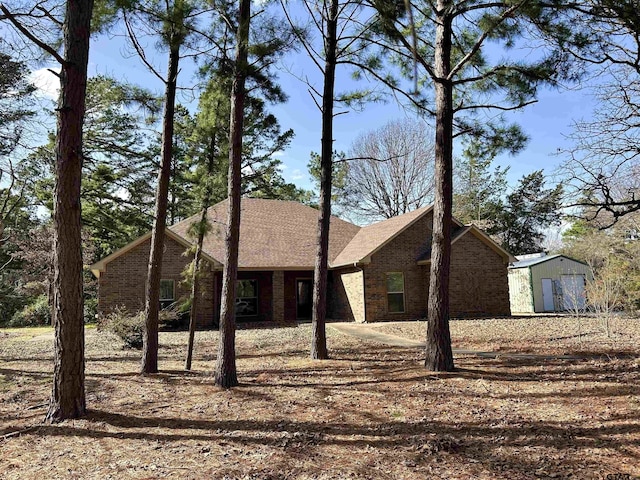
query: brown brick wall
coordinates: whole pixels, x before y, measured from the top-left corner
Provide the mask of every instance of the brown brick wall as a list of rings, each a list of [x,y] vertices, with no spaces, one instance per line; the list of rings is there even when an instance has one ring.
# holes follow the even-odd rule
[[[330,280],[328,296],[328,318],[333,320],[352,321],[360,323],[365,322],[364,313],[364,282],[362,269],[358,268],[344,268],[330,272]]]
[[[150,239],[107,264],[99,279],[98,304],[98,312],[103,315],[109,313],[119,306],[126,308],[129,312],[134,313],[144,309],[147,268],[150,245]],[[184,286],[180,285],[182,278],[181,274],[187,264],[193,260],[193,255],[184,256],[185,247],[168,237],[165,241],[165,246],[161,278],[174,280],[176,299],[187,298],[190,293]],[[210,271],[202,280],[202,293],[197,321],[198,326],[210,326],[213,322],[213,275]]]
[[[453,244],[450,283],[450,306],[451,316],[497,315],[499,316],[510,315],[509,291],[508,282],[508,266],[501,256],[481,241],[471,233],[468,233]]]
[[[415,223],[378,252],[372,256],[371,263],[365,266],[366,322],[405,320],[424,318],[427,312],[429,273],[430,265],[423,266],[417,265],[417,260],[430,244],[432,216],[429,214]],[[450,311],[452,316],[495,315],[510,315],[507,270],[507,265],[500,255],[485,244],[471,233],[467,233],[453,245],[450,281]],[[405,313],[389,313],[387,303],[386,274],[391,272],[402,272],[404,276]]]
[[[272,275],[273,293],[272,305],[273,313],[273,319],[275,322],[282,323],[285,321],[284,304],[284,271],[274,271]]]
[[[417,265],[417,259],[431,240],[431,214],[420,219],[372,256],[371,263],[365,266],[364,271],[365,275],[366,315],[366,322],[406,320],[425,317],[427,305],[427,268]],[[402,272],[404,276],[404,291],[405,313],[389,313],[387,302],[386,274],[392,272]]]

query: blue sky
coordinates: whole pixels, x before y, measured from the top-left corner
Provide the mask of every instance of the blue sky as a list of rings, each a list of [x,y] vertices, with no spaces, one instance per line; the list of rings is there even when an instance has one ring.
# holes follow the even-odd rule
[[[550,176],[562,157],[554,155],[559,149],[569,145],[565,137],[571,132],[571,126],[574,121],[590,117],[592,101],[589,95],[577,89],[552,90],[542,89],[536,104],[528,106],[522,111],[509,114],[509,118],[519,123],[530,138],[527,148],[514,157],[506,155],[499,157],[495,160],[496,165],[510,165],[509,181],[513,185],[522,175],[541,168]],[[278,118],[283,129],[293,128],[295,135],[290,147],[279,155],[283,163],[283,174],[286,180],[305,188],[311,188],[311,183],[306,166],[311,151],[319,151],[321,134],[320,130],[321,122],[320,113],[309,95],[306,85],[285,70],[290,70],[297,74],[304,74],[320,82],[318,70],[302,53],[294,53],[283,60],[285,65],[278,73],[280,83],[289,96],[287,103],[271,107]],[[128,52],[122,38],[102,36],[92,41],[89,70],[91,75],[103,74],[144,86],[161,95],[163,87],[159,80],[149,73],[136,56]],[[391,120],[412,116],[410,112],[404,110],[392,100],[386,103],[369,104],[362,112],[354,111],[336,117],[334,129],[335,149],[347,151],[358,135],[379,127]],[[194,66],[188,62],[183,62],[179,80],[180,85],[189,86],[194,83]],[[341,88],[352,89],[354,84],[349,77],[349,71],[341,68],[338,72],[337,91]],[[192,95],[183,93],[179,98],[179,102],[196,106]],[[160,69],[164,71],[166,60],[158,56],[155,61]]]

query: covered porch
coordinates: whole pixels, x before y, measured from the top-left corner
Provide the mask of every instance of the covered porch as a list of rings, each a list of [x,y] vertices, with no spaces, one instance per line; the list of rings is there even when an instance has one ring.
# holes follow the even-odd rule
[[[239,270],[238,275],[235,304],[236,320],[239,324],[246,323],[265,323],[272,322],[284,324],[288,324],[311,319],[313,288],[313,270],[276,270],[272,271],[254,270]],[[213,308],[214,312],[214,325],[219,324],[220,308],[222,293],[222,271],[215,271],[213,284],[215,291]]]

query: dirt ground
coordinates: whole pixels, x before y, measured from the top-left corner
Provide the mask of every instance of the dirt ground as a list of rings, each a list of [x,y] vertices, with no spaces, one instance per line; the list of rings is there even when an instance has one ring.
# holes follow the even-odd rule
[[[86,389],[89,412],[84,419],[42,426],[51,386],[52,350],[50,329],[0,330],[0,479],[58,478],[135,479],[185,478],[244,479],[496,479],[572,478],[583,479],[640,478],[640,319],[616,319],[607,338],[598,319],[544,318],[464,320],[451,322],[454,347],[487,351],[551,354],[583,354],[586,358],[571,360],[456,355],[456,373],[433,374],[423,370],[421,349],[391,346],[347,336],[327,327],[331,360],[320,362],[308,360],[311,326],[239,330],[237,336],[239,387],[226,391],[213,387],[211,375],[217,346],[217,332],[197,332],[194,371],[185,374],[183,367],[186,332],[161,333],[160,374],[144,377],[138,375],[140,352],[122,349],[120,342],[108,334],[87,329]],[[421,340],[426,326],[421,321],[398,324],[376,324],[373,329]]]

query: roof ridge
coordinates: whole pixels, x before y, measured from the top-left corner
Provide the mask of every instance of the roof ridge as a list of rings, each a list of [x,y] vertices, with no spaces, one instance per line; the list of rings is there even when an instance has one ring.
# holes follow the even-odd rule
[[[540,264],[545,262],[559,257],[563,257],[569,260],[586,265],[588,265],[587,263],[576,259],[567,255],[560,253],[548,255],[541,257],[536,258],[519,260],[513,263],[510,268],[523,268]]]
[[[242,198],[241,203],[246,200],[264,202],[268,202],[287,203],[312,209],[318,211],[313,206],[294,200],[268,199],[261,198],[245,197],[247,198]],[[196,213],[174,224],[167,227],[167,228],[171,229],[188,221],[201,214],[202,210],[200,208]],[[331,218],[358,228],[359,230],[367,226],[363,227],[347,220],[341,218],[334,214],[331,214]],[[219,205],[228,201],[228,197],[223,200],[207,207],[209,211]],[[412,213],[411,211],[406,213]]]
[[[254,198],[246,197],[241,200],[241,225],[242,231],[239,263],[241,268],[273,266],[295,266],[312,268],[315,261],[318,210],[311,205],[293,200]],[[226,224],[226,207],[228,198],[210,207],[207,217],[210,222],[216,224],[210,233],[205,237],[204,250],[210,252],[215,257],[222,257],[225,249],[222,230]],[[360,231],[361,227],[331,214],[330,245],[330,261],[334,259],[347,243]],[[196,219],[192,216],[170,227],[185,237],[190,223]]]
[[[428,210],[433,208],[433,204],[431,204],[426,206],[420,207],[414,210],[397,215],[366,225],[361,228],[366,228],[380,225],[386,223],[398,220],[408,215],[414,215],[418,212],[422,210]]]

